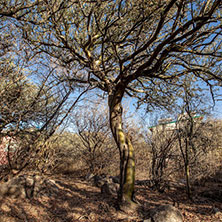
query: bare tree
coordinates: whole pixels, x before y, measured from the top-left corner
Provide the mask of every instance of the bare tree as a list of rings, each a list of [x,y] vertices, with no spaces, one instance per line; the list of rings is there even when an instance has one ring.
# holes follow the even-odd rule
[[[135,172],[134,150],[129,138],[124,131],[122,125],[122,100],[125,95],[138,98],[138,105],[147,104],[147,109],[157,106],[169,107],[179,91],[178,82],[182,81],[183,77],[188,75],[204,81],[212,88],[221,78],[220,66],[221,62],[221,0],[189,1],[182,0],[142,1],[125,1],[121,0],[113,1],[57,1],[53,0],[49,1],[44,0],[32,1],[10,1],[2,0],[2,5],[0,9],[0,16],[11,18],[10,22],[15,22],[17,26],[21,28],[24,38],[33,48],[33,52],[37,54],[44,53],[46,62],[48,55],[56,63],[67,68],[68,72],[57,73],[60,80],[79,85],[79,86],[92,85],[105,92],[108,97],[108,102],[110,117],[110,126],[117,145],[119,149],[120,159],[120,183],[119,198],[120,202],[132,203],[134,190]]]
[[[172,162],[176,157],[175,148],[175,144],[177,140],[177,135],[175,129],[170,130],[165,128],[153,129],[152,135],[149,142],[150,142],[152,161],[151,170],[150,168],[151,174],[151,180],[153,185],[151,186],[154,188],[161,192],[162,192],[167,188],[170,176],[173,174],[175,169],[171,166]],[[155,127],[158,128],[158,126]]]
[[[181,94],[182,101],[180,107],[180,115],[178,116],[177,123],[176,131],[177,131],[178,144],[181,154],[184,165],[184,172],[186,181],[187,195],[191,200],[191,184],[190,180],[191,176],[191,170],[190,170],[192,159],[195,155],[191,154],[197,152],[198,148],[197,147],[199,142],[198,140],[202,137],[197,138],[200,131],[202,131],[202,124],[203,114],[207,114],[206,102],[202,101],[207,97],[201,94],[203,93],[195,89],[195,83],[185,78],[182,86],[183,90]],[[202,112],[202,116],[200,115]],[[199,115],[198,117],[197,112]]]
[[[113,149],[113,144],[111,140],[111,132],[109,128],[108,113],[102,106],[97,104],[97,105],[90,108],[82,107],[81,110],[77,111],[73,117],[72,123],[74,124],[74,129],[76,129],[77,134],[79,138],[79,142],[80,142],[77,146],[80,151],[82,155],[81,155],[85,163],[88,167],[90,173],[96,174],[100,174],[105,172],[104,170],[108,168],[112,163]]]

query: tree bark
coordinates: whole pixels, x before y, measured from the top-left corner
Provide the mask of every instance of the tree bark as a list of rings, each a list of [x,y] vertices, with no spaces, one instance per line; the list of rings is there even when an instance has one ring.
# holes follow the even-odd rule
[[[120,156],[120,186],[118,194],[118,199],[119,203],[124,203],[131,204],[133,201],[134,192],[135,176],[135,164],[134,149],[129,137],[123,130],[122,115],[122,108],[121,101],[124,93],[124,89],[120,89],[119,91],[114,91],[116,92],[109,96],[109,104],[110,120],[110,124],[113,136],[118,147]]]
[[[185,158],[184,162],[185,164],[185,169],[186,185],[186,189],[188,198],[191,199],[191,192],[190,177],[190,158],[189,153],[190,155],[190,149],[188,141],[189,138],[186,138],[185,151]]]

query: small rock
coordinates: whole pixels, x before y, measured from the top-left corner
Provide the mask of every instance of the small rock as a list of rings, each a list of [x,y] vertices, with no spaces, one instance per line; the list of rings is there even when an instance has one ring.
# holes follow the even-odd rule
[[[222,215],[222,214],[221,210],[215,207],[213,207],[212,210],[215,215],[215,216],[219,216]]]
[[[17,185],[12,184],[14,185],[9,185],[8,188],[8,190],[6,194],[4,195],[9,196],[13,198],[23,197],[23,199],[26,195],[25,192],[24,187],[19,184]]]
[[[88,173],[85,177],[86,182],[87,181],[91,181],[95,175],[91,173]]]
[[[4,203],[2,204],[0,209],[5,212],[10,212],[11,210],[11,208],[6,204]]]
[[[110,176],[110,180],[111,179],[113,183],[119,183],[119,177],[117,176]]]
[[[0,196],[2,197],[6,194],[8,190],[8,186],[7,183],[4,183],[0,185]]]
[[[149,219],[143,220],[143,222],[152,222],[151,218]]]
[[[93,178],[94,179],[93,183],[94,181],[94,185],[101,188],[105,183],[110,182],[107,180],[109,179],[104,176],[95,175]]]
[[[26,180],[26,186],[30,187],[34,186],[35,181],[33,177],[27,177]]]
[[[117,193],[118,189],[118,185],[113,183],[107,183],[107,182],[103,184],[101,188],[101,192],[102,194],[111,195],[115,195]]]
[[[9,196],[13,198],[17,198],[20,197],[25,198],[29,198],[33,197],[35,186],[36,185],[35,176],[27,175],[21,175],[8,180],[7,182],[0,185],[0,197],[2,198],[5,196]]]
[[[212,209],[215,214],[221,211],[217,208],[213,207]]]

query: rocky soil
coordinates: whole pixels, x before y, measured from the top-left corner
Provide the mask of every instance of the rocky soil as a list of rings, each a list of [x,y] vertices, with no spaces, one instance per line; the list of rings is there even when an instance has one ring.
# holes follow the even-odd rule
[[[149,218],[154,210],[160,206],[174,206],[179,210],[183,217],[183,222],[218,222],[222,221],[222,200],[219,195],[222,188],[222,184],[207,184],[207,186],[199,188],[193,192],[193,201],[187,200],[183,187],[171,188],[164,193],[160,193],[151,189],[144,183],[137,183],[136,188],[136,200],[138,203],[138,207],[136,211],[127,215],[117,209],[115,190],[117,186],[115,183],[115,178],[109,178],[108,182],[103,178],[98,186],[98,180],[89,179],[85,179],[69,176],[36,175],[29,173],[10,180],[6,183],[0,184],[0,222],[72,222],[79,221],[100,222],[131,221],[137,222],[150,221]],[[111,183],[115,185],[106,186]],[[216,195],[213,194],[216,190]]]

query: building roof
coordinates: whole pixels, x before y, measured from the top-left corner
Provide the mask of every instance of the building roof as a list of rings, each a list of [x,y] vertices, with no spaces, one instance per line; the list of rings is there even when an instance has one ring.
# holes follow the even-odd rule
[[[153,126],[150,126],[149,129],[151,129],[161,125],[165,125],[172,124],[179,122],[178,118],[177,120],[173,121],[163,122]],[[192,117],[193,119],[198,118],[203,119],[204,116],[202,115],[197,115]],[[186,119],[188,119],[187,117]]]

